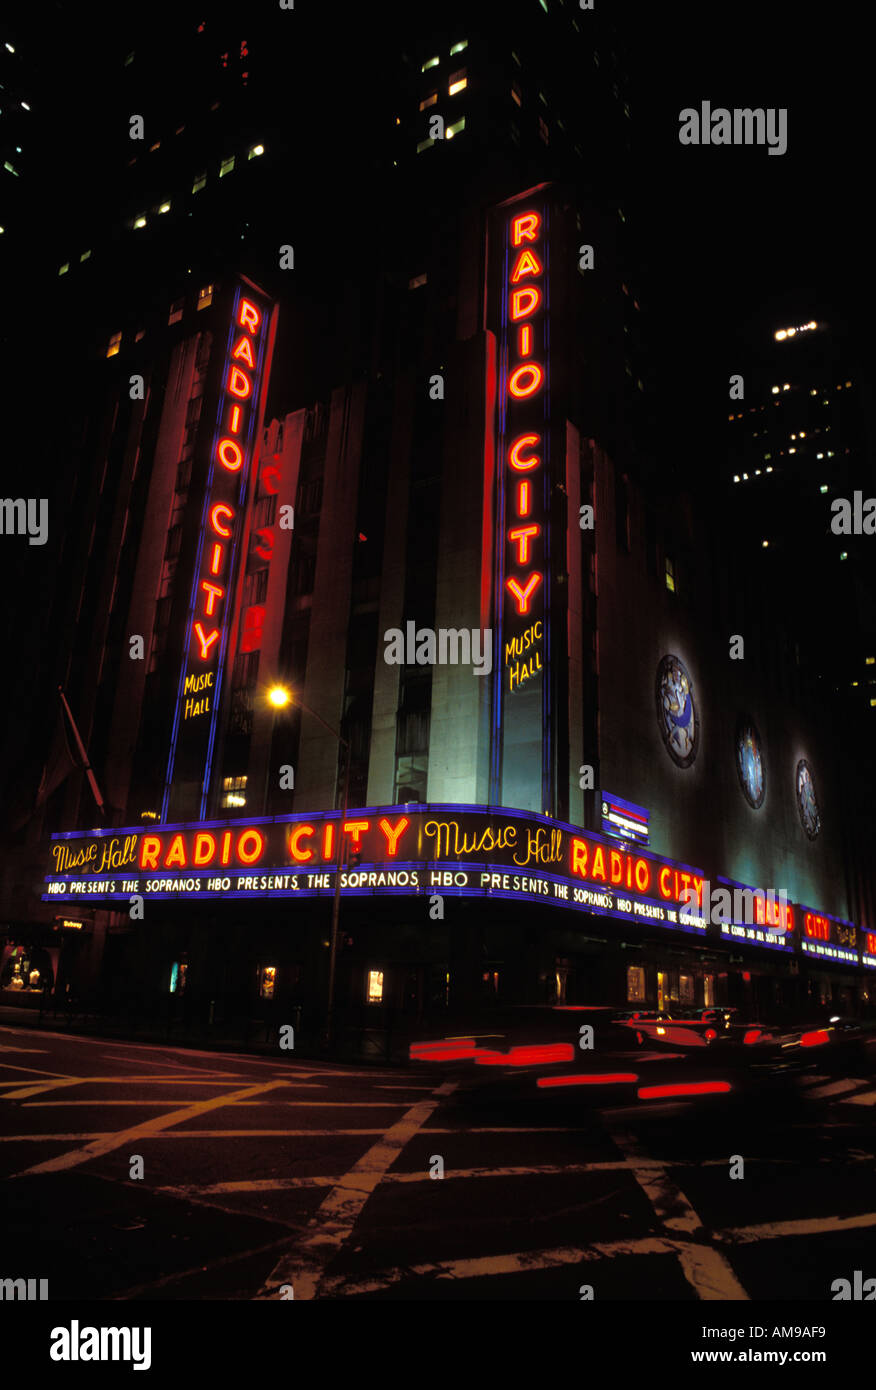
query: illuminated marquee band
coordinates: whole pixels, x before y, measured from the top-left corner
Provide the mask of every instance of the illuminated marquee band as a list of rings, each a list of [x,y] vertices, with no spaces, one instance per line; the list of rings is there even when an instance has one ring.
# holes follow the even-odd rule
[[[611,839],[538,815],[497,808],[437,805],[417,808],[397,806],[349,811],[343,821],[344,856],[341,885],[344,895],[401,895],[441,893],[502,898],[563,907],[732,943],[737,940],[836,961],[857,963],[860,936],[860,964],[876,968],[876,933],[860,932],[850,923],[794,905],[757,900],[755,925],[713,924],[702,914],[705,877],[701,870],[636,848],[621,848]],[[88,835],[66,834],[54,837],[44,901],[120,904],[134,894],[160,899],[273,898],[329,896],[333,893],[340,815],[335,811],[263,819],[192,823],[152,830],[109,830]],[[769,926],[785,925],[785,932],[768,931]],[[687,906],[695,894],[698,907]]]

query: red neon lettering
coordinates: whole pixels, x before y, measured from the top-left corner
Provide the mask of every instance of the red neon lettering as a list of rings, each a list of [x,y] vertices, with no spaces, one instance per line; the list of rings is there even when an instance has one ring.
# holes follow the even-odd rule
[[[604,882],[606,881],[606,875],[604,855],[604,851],[601,846],[597,846],[594,856],[591,871],[591,875],[594,881],[598,879]]]
[[[224,547],[218,543],[214,543],[212,550],[210,565],[210,572],[215,575],[220,574],[224,552]]]
[[[667,880],[671,871],[668,867],[664,866],[660,870],[658,877],[658,885],[661,896],[667,899],[672,898],[672,892]]]
[[[258,528],[255,534],[260,537],[264,538],[260,544],[254,547],[255,553],[266,560],[270,560],[272,555],[273,547],[273,532],[271,528]]]
[[[326,822],[324,827],[323,844],[323,859],[327,861],[331,857],[333,852],[334,830],[333,822]]]
[[[165,858],[164,863],[165,868],[174,866],[185,867],[187,862],[185,852],[185,842],[182,834],[178,834],[173,837],[170,848]]]
[[[141,842],[140,863],[140,868],[157,868],[157,861],[162,845],[161,838],[156,835],[144,835]]]
[[[220,860],[221,865],[226,866],[230,863],[230,855],[231,831],[224,831]]]
[[[242,467],[243,457],[241,449],[237,442],[226,437],[219,441],[217,452],[220,463],[229,471],[237,471]]]
[[[214,643],[218,641],[219,637],[219,630],[213,630],[208,636],[204,632],[200,622],[195,622],[193,630],[198,639],[200,646],[200,654],[202,659],[206,660]]]
[[[522,325],[518,331],[519,351],[519,356],[524,357],[528,356],[531,350],[531,330],[530,325]]]
[[[251,864],[261,857],[265,847],[264,836],[257,828],[249,828],[240,835],[237,848],[240,861],[244,864]],[[248,841],[253,841],[253,847],[250,851],[244,847]]]
[[[212,616],[214,612],[215,608],[216,599],[224,596],[225,590],[220,586],[214,584],[207,580],[202,580],[200,587],[207,593],[207,598],[205,608],[207,616]]]
[[[261,473],[261,482],[263,490],[270,495],[277,495],[279,491],[280,467],[276,464],[268,464],[263,467]]]
[[[542,274],[543,268],[537,256],[528,249],[524,249],[519,255],[511,274],[511,283],[515,284],[526,274],[533,274],[538,275]]]
[[[609,855],[609,876],[612,884],[618,884],[622,882],[623,870],[620,852],[612,850]]]
[[[540,465],[541,459],[534,454],[525,459],[521,459],[519,455],[521,449],[525,446],[539,443],[541,437],[537,434],[523,434],[510,447],[508,460],[511,467],[519,472],[530,471]]]
[[[245,401],[252,393],[252,383],[243,371],[236,366],[231,366],[226,389],[232,394]]]
[[[384,833],[387,843],[387,852],[389,857],[396,857],[398,850],[398,840],[410,823],[408,817],[401,817],[394,829],[386,818],[380,819],[379,828]]]
[[[636,859],[634,868],[636,884],[638,891],[644,893],[649,886],[650,880],[650,873],[648,863],[641,859]]]
[[[237,404],[232,404],[231,411],[229,429],[235,433],[239,432],[242,410],[241,406]]]
[[[511,394],[517,398],[524,398],[532,395],[541,386],[543,379],[543,370],[537,363],[525,363],[515,368],[509,379],[508,388]],[[521,384],[524,378],[528,378],[528,385]]]
[[[313,851],[309,849],[299,849],[299,843],[305,836],[310,837],[315,833],[313,825],[298,825],[289,835],[289,850],[291,858],[297,863],[307,863],[313,859]]]
[[[517,612],[521,615],[529,612],[529,601],[542,579],[542,575],[534,571],[530,576],[525,588],[521,588],[517,580],[513,578],[506,580],[506,586],[514,597],[517,604]]]
[[[206,865],[216,854],[216,840],[214,836],[206,832],[202,832],[195,835],[193,855],[192,861],[193,865]]]
[[[588,847],[586,842],[579,839],[573,838],[571,842],[571,872],[580,874],[582,877],[586,877],[588,854]]]
[[[540,526],[536,524],[531,524],[527,526],[515,528],[509,531],[508,538],[512,543],[516,543],[518,547],[517,563],[526,564],[529,559],[529,538],[540,535]]]
[[[231,354],[232,359],[245,361],[251,369],[255,369],[250,339],[242,337],[233,350]]]
[[[367,831],[370,827],[370,821],[364,820],[360,821],[349,821],[345,822],[343,828],[344,832],[351,835],[353,849],[357,851],[360,847],[360,839],[362,831]]]
[[[530,514],[530,487],[528,481],[521,481],[518,485],[518,504],[517,502],[518,515],[524,517]]]
[[[257,332],[261,319],[261,315],[255,306],[246,299],[242,299],[240,305],[238,320],[239,325],[249,329],[253,334]]]
[[[541,225],[540,215],[536,212],[530,212],[516,216],[512,221],[512,244],[518,247],[524,240],[531,242],[537,239]]]
[[[872,954],[876,953],[876,934],[866,933],[866,941],[868,953]]]
[[[541,292],[538,286],[531,285],[512,291],[511,297],[511,318],[515,322],[532,314],[541,306]]]
[[[210,515],[210,523],[215,532],[219,535],[225,538],[230,538],[232,533],[230,527],[223,529],[219,522],[220,516],[225,518],[229,522],[233,520],[234,512],[230,506],[222,503],[218,503],[211,508]]]

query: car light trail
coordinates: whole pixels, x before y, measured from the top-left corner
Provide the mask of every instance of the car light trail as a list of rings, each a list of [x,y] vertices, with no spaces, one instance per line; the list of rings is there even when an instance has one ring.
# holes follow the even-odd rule
[[[637,1094],[640,1099],[648,1099],[705,1094],[726,1093],[731,1090],[730,1084],[722,1081],[709,1081],[692,1083],[679,1083],[646,1087],[639,1088]]]

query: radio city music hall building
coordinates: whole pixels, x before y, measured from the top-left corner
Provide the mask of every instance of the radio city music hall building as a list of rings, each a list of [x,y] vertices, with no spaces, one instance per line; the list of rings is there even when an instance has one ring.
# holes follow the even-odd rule
[[[328,401],[263,420],[279,306],[244,276],[212,289],[208,312],[188,305],[193,327],[174,346],[160,403],[132,401],[125,454],[143,514],[120,632],[146,637],[143,660],[120,650],[110,688],[92,687],[89,751],[115,822],[86,831],[88,785],[71,778],[76,825],[52,836],[42,897],[47,915],[91,934],[90,963],[107,998],[157,1004],[169,994],[216,1019],[300,1007],[315,1027],[324,1008],[330,912],[342,837],[337,1007],[355,1021],[479,1008],[489,1001],[731,1005],[758,1012],[807,999],[866,1008],[876,953],[867,889],[842,858],[843,800],[829,726],[782,667],[760,659],[772,640],[766,618],[703,535],[690,504],[661,502],[622,473],[585,426],[570,368],[574,335],[587,300],[576,211],[551,184],[527,189],[485,212],[481,285],[473,287],[471,332],[457,336],[442,362],[443,400],[415,364],[387,378],[340,383]],[[418,644],[424,632],[491,632],[489,670],[450,661],[386,661],[388,634],[412,627]],[[685,891],[704,886],[784,891],[788,910],[722,922],[692,914]],[[731,633],[742,633],[755,660],[727,657]]]
[[[92,410],[76,518],[59,582],[68,604],[52,635],[63,685],[107,809],[99,811],[84,772],[75,769],[42,806],[42,857],[25,933],[3,946],[0,992],[23,1001],[66,986],[107,1003],[220,1021],[296,1009],[315,1031],[325,1010],[332,905],[339,852],[341,881],[336,1003],[353,1025],[477,1010],[495,1001],[671,1005],[727,1003],[756,1012],[807,1000],[868,1008],[876,951],[871,885],[845,849],[855,806],[829,717],[802,686],[755,583],[692,500],[660,489],[661,462],[672,441],[645,441],[636,421],[647,380],[635,279],[620,247],[624,211],[607,191],[597,199],[570,129],[582,84],[571,48],[564,119],[541,99],[565,49],[565,29],[537,72],[542,10],[533,5],[501,55],[491,37],[463,27],[418,50],[399,132],[414,165],[406,191],[308,319],[279,274],[265,275],[244,237],[170,302],[166,323],[109,340],[103,403]],[[781,921],[705,922],[684,908],[706,885],[785,891]],[[607,178],[622,152],[609,145],[610,107],[624,129],[623,92],[608,41],[591,60],[590,94],[605,82],[598,151]],[[489,663],[415,660],[422,634],[489,634]],[[448,142],[422,138],[431,107],[462,102]],[[330,384],[317,395],[300,384],[310,351],[329,364]],[[272,153],[253,133],[243,165],[250,180]],[[374,313],[342,313],[347,278]],[[245,211],[269,205],[271,190],[251,183]],[[404,664],[387,659],[389,633],[405,634]],[[745,637],[745,659],[727,656],[733,634]],[[557,10],[544,23],[573,23]]]

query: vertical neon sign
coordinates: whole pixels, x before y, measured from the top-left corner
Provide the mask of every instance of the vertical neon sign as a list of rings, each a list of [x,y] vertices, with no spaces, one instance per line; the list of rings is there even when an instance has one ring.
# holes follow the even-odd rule
[[[263,412],[264,385],[274,325],[270,310],[255,294],[236,289],[222,370],[216,426],[213,436],[192,585],[160,820],[168,821],[173,799],[173,816],[186,812],[186,798],[201,817],[205,814],[224,666],[226,657],[236,565],[255,440]]]
[[[505,805],[538,811],[547,810],[545,777],[548,694],[549,612],[548,533],[549,397],[547,207],[540,201],[521,203],[506,216],[501,297],[497,527],[495,607],[498,644],[494,666],[495,729],[493,771],[496,799]]]

